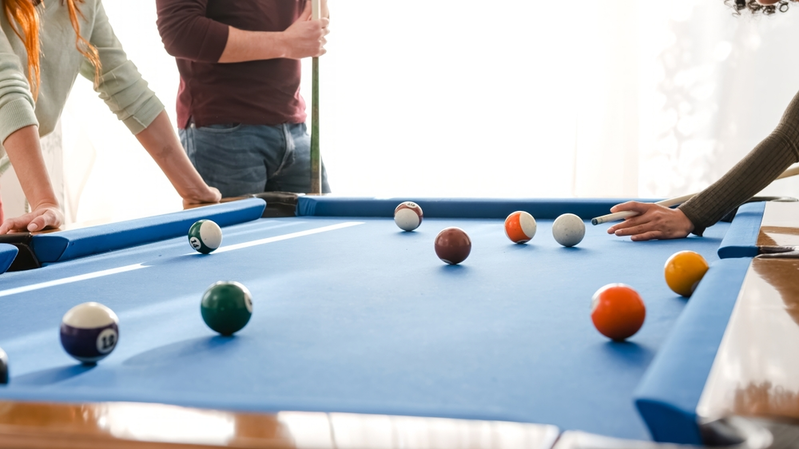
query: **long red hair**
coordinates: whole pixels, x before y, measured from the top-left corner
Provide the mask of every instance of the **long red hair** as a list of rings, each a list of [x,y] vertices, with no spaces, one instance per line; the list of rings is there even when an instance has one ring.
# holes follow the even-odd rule
[[[40,48],[39,33],[40,23],[39,12],[37,7],[42,0],[2,0],[5,16],[14,29],[15,34],[23,41],[27,52],[27,66],[28,72],[27,76],[34,98],[38,97],[40,82]],[[83,16],[76,4],[83,4],[85,0],[61,0],[68,8],[71,23],[76,35],[75,45],[78,51],[95,66],[95,85],[99,84],[99,78],[101,66],[97,49],[81,36],[78,15]]]

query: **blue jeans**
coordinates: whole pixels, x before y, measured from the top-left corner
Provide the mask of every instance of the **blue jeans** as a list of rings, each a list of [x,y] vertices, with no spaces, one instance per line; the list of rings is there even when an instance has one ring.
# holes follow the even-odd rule
[[[190,160],[207,184],[220,190],[224,198],[271,191],[280,191],[300,193],[309,193],[311,188],[310,157],[310,137],[305,124],[286,124],[274,126],[237,124],[213,125],[206,127],[196,127],[192,124],[189,128],[178,130],[181,142]],[[322,193],[330,193],[325,170],[322,165]]]

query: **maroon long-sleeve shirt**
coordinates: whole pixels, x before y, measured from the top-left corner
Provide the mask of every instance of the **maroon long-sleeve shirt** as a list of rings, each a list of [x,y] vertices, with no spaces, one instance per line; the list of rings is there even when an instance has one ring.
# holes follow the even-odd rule
[[[158,28],[167,51],[176,58],[180,76],[180,84],[177,101],[178,127],[186,128],[192,119],[197,126],[238,123],[261,125],[273,125],[304,122],[306,118],[304,101],[299,92],[301,69],[299,60],[279,59],[223,64],[217,63],[224,50],[228,37],[228,26],[250,31],[283,31],[299,18],[307,0],[157,0]]]

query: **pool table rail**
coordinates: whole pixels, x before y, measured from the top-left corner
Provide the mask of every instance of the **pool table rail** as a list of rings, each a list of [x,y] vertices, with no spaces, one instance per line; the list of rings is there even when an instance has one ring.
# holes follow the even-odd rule
[[[293,448],[319,449],[336,448],[437,448],[550,449],[560,434],[556,426],[506,422],[341,413],[283,412],[272,414],[241,413],[199,409],[157,404],[133,403],[62,404],[58,403],[0,402],[0,448],[58,448],[62,449],[125,448],[209,448],[213,447],[286,449]]]
[[[799,266],[799,259],[756,258],[722,259],[713,264],[695,292],[635,392],[636,404],[656,441],[690,444],[701,444],[704,440],[702,424],[733,416],[774,419],[799,423],[799,345]]]
[[[799,202],[755,202],[742,205],[738,210],[733,221],[718,250],[719,258],[754,257],[763,252],[763,249],[781,247],[794,247],[799,246]]]
[[[554,219],[565,213],[573,213],[585,219],[608,212],[612,206],[630,200],[629,198],[562,198],[554,199],[532,198],[426,198],[407,197],[387,198],[362,197],[332,196],[300,196],[297,202],[297,216],[352,217],[393,217],[394,210],[398,204],[404,201],[413,201],[420,205],[426,218],[468,219],[472,218],[493,219],[505,219],[511,212],[522,210],[528,212],[537,219]],[[636,199],[649,202],[658,201],[649,199]]]
[[[308,412],[240,413],[190,408],[167,405],[123,402],[86,404],[15,402],[0,402],[0,449],[101,449],[111,447],[119,449],[206,449],[214,448],[329,449],[401,448],[406,449],[651,449],[697,449],[705,446],[690,446],[621,439],[578,431],[561,432],[555,426],[520,423],[403,416]],[[763,449],[788,446],[773,446],[780,434],[797,435],[799,427],[760,420],[731,417],[703,425],[703,435],[710,435],[717,444],[724,440],[726,449]]]
[[[17,247],[21,253],[31,253],[32,257],[27,257],[23,262],[18,255],[8,269],[14,271],[35,268],[51,263],[62,262],[88,256],[144,244],[187,234],[189,227],[198,219],[211,219],[222,227],[259,219],[266,207],[264,200],[257,198],[249,198],[238,201],[205,206],[163,215],[52,232],[11,234],[0,237],[0,243],[6,242]]]
[[[663,442],[700,445],[703,441],[697,408],[719,347],[751,262],[750,258],[721,259],[712,264],[675,324],[666,340],[651,363],[634,394],[635,404],[647,425],[654,440]]]
[[[799,347],[796,343],[799,339],[799,259],[783,259],[758,257],[753,259],[717,353],[697,410],[700,416],[711,418],[732,415],[788,419],[799,423]]]

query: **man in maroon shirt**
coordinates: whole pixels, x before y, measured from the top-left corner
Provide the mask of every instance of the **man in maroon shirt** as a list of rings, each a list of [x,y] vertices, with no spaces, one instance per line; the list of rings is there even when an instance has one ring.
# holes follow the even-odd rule
[[[177,106],[178,127],[182,143],[190,159],[206,182],[217,187],[225,197],[276,190],[296,192],[310,192],[310,141],[305,124],[305,103],[299,92],[301,68],[299,59],[323,55],[329,21],[326,0],[322,0],[321,20],[311,20],[311,0],[157,0],[157,25],[167,52],[176,57],[180,78]],[[326,175],[323,169],[323,192],[330,192]]]

